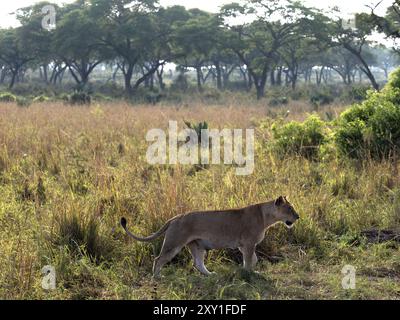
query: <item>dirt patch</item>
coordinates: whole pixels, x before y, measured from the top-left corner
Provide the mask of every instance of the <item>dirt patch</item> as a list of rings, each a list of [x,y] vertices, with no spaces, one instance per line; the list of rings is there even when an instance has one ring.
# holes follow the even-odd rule
[[[366,269],[361,271],[361,274],[366,276],[370,276],[378,278],[395,278],[399,279],[400,277],[400,271],[383,267],[379,268],[369,269]]]
[[[365,237],[370,243],[380,243],[390,241],[395,241],[400,243],[400,232],[398,231],[390,230],[386,230],[370,229],[372,230],[368,230],[361,232],[361,235]]]

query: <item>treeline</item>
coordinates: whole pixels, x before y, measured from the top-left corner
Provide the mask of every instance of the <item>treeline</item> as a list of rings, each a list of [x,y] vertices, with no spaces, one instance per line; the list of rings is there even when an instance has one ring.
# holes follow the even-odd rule
[[[350,28],[334,10],[328,14],[317,9],[308,7],[297,1],[248,0],[223,6],[219,13],[214,14],[195,9],[186,10],[183,6],[161,7],[155,0],[78,0],[73,3],[60,6],[47,2],[42,2],[29,7],[19,9],[16,14],[20,23],[19,27],[0,30],[0,84],[7,83],[10,89],[18,82],[23,82],[28,70],[38,70],[44,83],[61,86],[65,75],[69,73],[79,90],[84,90],[94,70],[101,65],[111,67],[113,80],[122,73],[126,95],[134,96],[140,86],[157,85],[161,91],[166,87],[164,76],[166,63],[174,63],[181,79],[188,70],[195,72],[197,86],[200,91],[207,80],[213,79],[218,89],[225,89],[233,73],[239,74],[246,90],[255,89],[258,99],[264,96],[267,82],[272,86],[289,86],[294,89],[300,80],[318,85],[331,81],[332,73],[336,73],[346,85],[366,78],[376,90],[380,87],[374,71],[379,69],[386,75],[400,60],[396,50],[372,43],[368,40],[372,33],[381,32],[382,36],[397,38],[395,27],[400,20],[397,14],[398,6],[395,2],[385,17],[377,17],[374,12],[357,14],[355,27]],[[49,30],[43,28],[42,23],[45,15],[41,10],[47,5],[52,5],[56,10],[56,28]]]

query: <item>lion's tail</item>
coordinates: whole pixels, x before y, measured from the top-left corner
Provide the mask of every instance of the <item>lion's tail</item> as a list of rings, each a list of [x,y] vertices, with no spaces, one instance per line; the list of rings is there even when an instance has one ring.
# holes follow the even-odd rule
[[[170,223],[172,220],[167,221],[163,227],[155,233],[154,234],[147,237],[141,238],[143,237],[139,237],[131,233],[127,228],[127,220],[123,217],[122,216],[120,223],[123,228],[129,236],[138,241],[147,242],[151,241],[157,238],[163,234],[168,228]]]

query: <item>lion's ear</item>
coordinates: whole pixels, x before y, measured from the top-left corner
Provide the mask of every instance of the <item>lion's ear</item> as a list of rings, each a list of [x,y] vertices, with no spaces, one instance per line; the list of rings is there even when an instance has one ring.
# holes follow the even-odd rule
[[[278,206],[282,205],[285,201],[284,197],[282,196],[281,196],[275,200],[275,205]]]

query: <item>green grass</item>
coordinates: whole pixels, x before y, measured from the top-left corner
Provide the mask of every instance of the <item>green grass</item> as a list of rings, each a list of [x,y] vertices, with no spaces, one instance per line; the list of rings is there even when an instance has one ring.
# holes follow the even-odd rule
[[[396,165],[386,162],[358,162],[336,158],[335,154],[324,157],[318,162],[294,156],[278,157],[269,146],[271,131],[270,126],[257,127],[255,172],[249,176],[236,176],[231,166],[211,166],[194,174],[191,166],[149,166],[144,157],[147,147],[144,137],[149,128],[166,128],[170,119],[181,120],[180,127],[184,128],[183,118],[196,123],[206,120],[211,128],[245,128],[259,124],[252,119],[264,119],[271,111],[261,107],[194,106],[190,108],[146,107],[138,106],[134,108],[121,104],[72,107],[61,104],[35,104],[25,109],[9,103],[0,105],[0,260],[0,298],[17,299],[361,299],[400,299],[400,256],[398,243],[370,244],[360,236],[361,231],[371,228],[385,228],[398,229],[400,225],[400,179]],[[302,217],[291,231],[280,224],[268,230],[265,241],[259,246],[258,274],[245,272],[238,263],[240,257],[236,251],[211,251],[207,257],[206,266],[217,273],[207,278],[194,271],[189,253],[185,250],[162,270],[163,277],[158,283],[151,280],[152,261],[160,249],[162,238],[148,245],[129,240],[119,225],[120,216],[127,216],[133,232],[143,235],[151,234],[172,216],[191,210],[239,207],[272,199],[281,194],[287,195]],[[43,291],[41,270],[47,264],[56,268],[57,286],[55,290]],[[344,290],[341,285],[343,265],[356,266],[356,290]],[[306,118],[306,113],[288,105],[291,113],[287,120]]]

